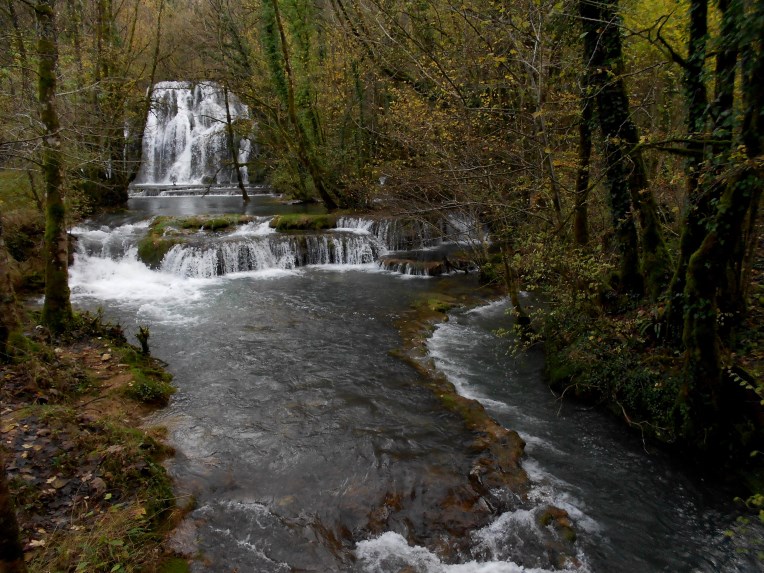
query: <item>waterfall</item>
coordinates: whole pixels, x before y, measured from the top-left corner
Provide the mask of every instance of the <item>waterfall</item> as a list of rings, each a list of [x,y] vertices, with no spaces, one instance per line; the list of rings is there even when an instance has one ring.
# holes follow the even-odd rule
[[[428,235],[435,227],[407,221],[384,219],[375,220],[358,217],[340,217],[336,228],[318,233],[279,233],[270,226],[272,216],[260,216],[230,232],[209,234],[202,232],[186,236],[168,250],[158,268],[161,274],[181,278],[210,278],[249,271],[288,270],[311,265],[374,265],[387,272],[425,277],[475,270],[463,258],[451,254],[462,247],[454,243],[445,243],[435,235]],[[108,259],[128,262],[133,273],[135,264],[140,264],[137,246],[149,227],[150,221],[123,224],[115,228],[78,226],[69,231],[77,237],[77,252],[80,259]],[[418,250],[401,250],[412,245],[419,246]]]
[[[373,239],[350,233],[334,233],[330,235],[311,235],[295,236],[275,234],[261,235],[239,240],[229,240],[200,245],[180,244],[173,247],[164,257],[161,266],[163,272],[185,277],[208,278],[240,272],[274,269],[290,269],[310,265],[356,265],[372,263],[378,259],[381,248]]]
[[[337,228],[342,230],[371,235],[389,251],[399,251],[437,247],[445,243],[473,243],[480,242],[485,239],[486,233],[475,219],[460,214],[450,214],[431,222],[414,218],[370,219],[355,217],[340,217],[337,222]]]
[[[148,116],[143,138],[142,163],[135,184],[152,185],[232,184],[236,179],[233,169],[226,165],[231,156],[227,141],[225,100],[222,87],[212,82],[193,83],[187,82],[160,82],[153,87],[152,94],[153,104]],[[247,107],[233,94],[229,93],[229,105],[232,121],[249,117]],[[250,156],[251,142],[244,137],[238,144],[237,156],[239,163],[246,163]],[[242,174],[247,178],[246,167],[242,167]]]

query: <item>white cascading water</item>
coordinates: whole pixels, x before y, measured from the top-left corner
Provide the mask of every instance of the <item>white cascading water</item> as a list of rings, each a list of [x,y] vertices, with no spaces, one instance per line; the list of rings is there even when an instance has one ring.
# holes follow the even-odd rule
[[[225,95],[222,87],[212,82],[203,82],[195,84],[188,82],[160,82],[154,86],[152,93],[153,104],[148,116],[143,139],[142,164],[135,182],[140,185],[189,185],[207,183],[231,184],[236,182],[235,172],[224,164],[230,160],[231,154],[227,143]],[[232,120],[249,117],[248,108],[230,91],[228,95],[230,113]],[[245,138],[238,143],[237,157],[239,163],[247,163],[251,149],[251,142]],[[244,181],[249,181],[245,166],[241,170]]]
[[[162,272],[185,277],[208,278],[243,272],[276,269],[286,270],[309,265],[360,265],[374,262],[382,249],[373,238],[346,233],[328,235],[313,235],[298,237],[286,235],[272,234],[222,242],[216,242],[205,245],[175,245],[164,257],[161,267]]]
[[[475,219],[465,215],[450,214],[439,221],[438,226],[415,219],[385,219],[373,220],[355,217],[340,217],[336,223],[339,230],[372,235],[390,251],[396,251],[436,247],[444,242],[455,242],[469,244],[475,244],[486,240],[486,233]]]

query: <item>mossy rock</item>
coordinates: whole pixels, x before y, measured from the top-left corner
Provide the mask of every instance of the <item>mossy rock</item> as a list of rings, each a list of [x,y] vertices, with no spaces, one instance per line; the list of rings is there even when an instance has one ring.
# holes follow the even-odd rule
[[[138,244],[137,252],[139,260],[148,266],[153,269],[159,268],[163,259],[172,247],[184,241],[177,238],[169,238],[157,237],[150,234],[143,238]]]
[[[215,232],[251,222],[255,219],[251,215],[229,214],[227,215],[217,215],[213,216],[201,215],[186,217],[176,217],[164,216],[156,217],[152,222],[149,228],[149,236],[162,237],[180,235],[184,235],[190,232],[196,232],[201,230]]]
[[[232,215],[210,216],[196,216],[176,219],[174,220],[179,228],[194,231],[203,230],[212,232],[226,229],[253,221],[253,217],[247,215],[231,214]]]
[[[315,231],[336,228],[337,222],[337,216],[332,214],[287,214],[274,217],[271,222],[270,226],[281,232],[292,231]]]

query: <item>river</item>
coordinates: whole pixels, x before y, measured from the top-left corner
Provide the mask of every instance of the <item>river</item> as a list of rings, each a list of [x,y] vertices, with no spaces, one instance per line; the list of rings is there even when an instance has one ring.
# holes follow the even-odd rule
[[[372,572],[483,573],[554,570],[543,546],[535,508],[551,502],[570,513],[578,534],[574,550],[580,571],[754,571],[757,563],[750,555],[740,553],[741,535],[725,537],[736,516],[725,494],[692,477],[686,469],[659,453],[646,453],[640,441],[602,414],[569,402],[559,402],[543,383],[543,356],[532,353],[514,357],[494,330],[507,326],[506,300],[452,313],[451,320],[438,327],[427,345],[435,362],[464,395],[480,400],[498,422],[521,433],[527,444],[524,466],[534,481],[527,504],[470,533],[467,550],[446,559],[438,548],[449,542],[440,530],[426,531],[437,503],[462,483],[469,470],[468,437],[459,420],[445,410],[419,379],[419,374],[388,353],[401,344],[394,324],[413,302],[437,287],[440,280],[474,280],[470,277],[420,278],[384,271],[375,264],[275,265],[210,277],[178,268],[152,271],[136,259],[134,246],[154,215],[244,212],[263,218],[238,235],[270,233],[263,223],[276,212],[302,210],[259,195],[245,207],[237,197],[159,197],[130,199],[130,212],[93,221],[72,230],[81,240],[70,278],[74,303],[85,309],[103,308],[106,318],[120,322],[128,333],[149,325],[151,353],[167,362],[179,389],[168,407],[149,421],[166,426],[178,454],[167,464],[182,496],[194,496],[196,506],[179,530],[176,542],[194,549],[194,572],[368,571]],[[380,533],[369,526],[371,517],[394,506],[398,512],[387,520],[391,530]],[[423,541],[419,546],[406,543],[407,533]]]

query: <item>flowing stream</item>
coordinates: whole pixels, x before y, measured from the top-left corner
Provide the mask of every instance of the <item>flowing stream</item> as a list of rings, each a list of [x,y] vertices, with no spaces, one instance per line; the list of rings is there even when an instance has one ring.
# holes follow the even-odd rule
[[[530,504],[506,513],[470,534],[469,549],[446,559],[436,549],[449,542],[440,531],[428,535],[428,523],[439,501],[461,485],[469,471],[468,436],[456,416],[447,412],[420,381],[419,374],[388,353],[401,345],[394,323],[411,303],[437,287],[440,280],[474,280],[470,277],[422,278],[385,271],[367,257],[344,257],[339,264],[300,265],[259,261],[247,270],[207,274],[168,264],[152,271],[136,259],[134,244],[146,232],[151,216],[246,211],[263,219],[215,241],[262,240],[272,233],[265,223],[274,213],[302,209],[259,196],[244,208],[237,197],[131,198],[129,213],[94,221],[73,230],[81,239],[70,277],[74,301],[82,308],[103,308],[107,318],[120,322],[129,334],[148,324],[152,354],[167,361],[179,390],[168,407],[149,421],[167,426],[178,455],[168,464],[182,495],[194,495],[197,507],[179,529],[174,542],[201,557],[191,566],[194,572],[368,571],[373,572],[483,573],[555,570],[543,549],[533,507],[551,502],[568,511],[578,532],[575,551],[581,571],[756,571],[752,557],[736,552],[738,542],[723,535],[735,520],[723,491],[715,494],[662,455],[646,454],[638,441],[599,413],[568,403],[559,403],[542,382],[542,357],[532,353],[517,358],[507,354],[508,343],[492,332],[507,323],[504,301],[454,313],[450,321],[437,328],[427,347],[438,366],[464,395],[479,399],[502,425],[519,431],[528,443],[524,465],[533,479]],[[369,520],[392,505],[403,507],[387,532],[372,531]],[[387,248],[378,237],[368,236],[375,256]],[[427,542],[414,547],[405,541],[406,531]],[[346,234],[369,235],[370,226],[358,225]]]

